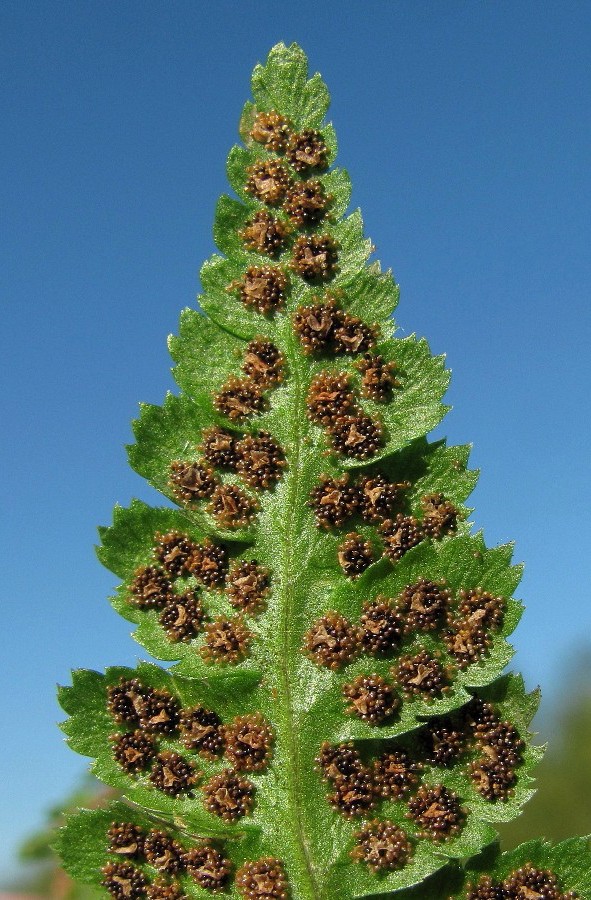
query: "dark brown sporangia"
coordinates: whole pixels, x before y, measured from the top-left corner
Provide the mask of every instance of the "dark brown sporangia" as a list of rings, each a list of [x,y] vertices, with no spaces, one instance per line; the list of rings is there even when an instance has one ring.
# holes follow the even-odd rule
[[[364,815],[371,811],[376,805],[376,796],[373,778],[371,771],[362,766],[359,771],[354,772],[347,776],[338,776],[332,780],[333,791],[327,795],[328,802],[340,813],[347,818],[355,817]]]
[[[325,169],[328,164],[328,151],[322,136],[317,130],[307,129],[299,133],[292,134],[288,143],[286,153],[290,163],[297,172],[304,172],[311,169]]]
[[[180,885],[176,881],[168,882],[165,877],[160,877],[146,887],[146,897],[150,900],[186,900],[185,896]]]
[[[434,539],[441,539],[444,535],[456,530],[458,516],[459,514],[456,507],[440,493],[434,493],[426,496],[421,499],[421,505],[423,512],[423,518],[422,525],[424,533]]]
[[[239,614],[229,618],[222,615],[215,618],[214,621],[205,625],[205,643],[201,650],[201,654],[206,662],[221,664],[229,664],[236,663],[246,656],[252,635]]]
[[[234,529],[248,526],[252,521],[255,515],[257,507],[256,501],[248,495],[237,485],[229,484],[220,484],[213,492],[207,510],[221,528]]]
[[[214,406],[221,414],[227,416],[231,421],[240,422],[258,413],[262,412],[265,407],[265,399],[257,383],[248,378],[240,378],[236,376],[230,376],[214,398]]]
[[[324,217],[332,199],[331,195],[326,195],[321,182],[315,179],[295,183],[288,189],[286,198],[283,204],[283,208],[294,225],[299,228],[317,225]]]
[[[357,484],[357,489],[359,501],[359,509],[363,519],[370,524],[377,524],[392,517],[402,500],[404,492],[410,487],[410,482],[403,482],[393,483],[381,474],[361,476]]]
[[[202,786],[205,809],[227,822],[233,822],[251,812],[254,802],[254,785],[248,780],[231,769],[225,769],[220,773],[212,776],[206,784]]]
[[[179,725],[182,743],[188,749],[208,759],[214,759],[222,753],[224,746],[224,738],[221,719],[217,713],[202,706],[197,706],[192,708],[182,710]]]
[[[145,689],[138,679],[129,679],[121,678],[118,684],[107,687],[107,707],[115,722],[122,724],[135,724],[139,723],[144,703]]]
[[[110,736],[113,743],[113,756],[123,770],[130,774],[133,774],[145,770],[156,754],[156,748],[154,738],[138,729],[133,732]]]
[[[377,354],[365,353],[363,357],[355,362],[355,366],[362,375],[361,384],[361,390],[362,396],[380,403],[385,403],[391,399],[393,388],[400,387],[400,383],[394,374],[398,366],[393,362],[388,362],[381,356]]]
[[[422,738],[424,749],[424,758],[427,763],[436,766],[445,767],[454,764],[466,749],[466,736],[462,729],[454,724],[453,719],[443,719],[433,718],[425,728],[422,734]]]
[[[201,448],[204,456],[209,463],[213,466],[224,469],[235,469],[237,462],[237,458],[235,448],[237,438],[236,434],[216,426],[204,430],[202,434],[202,443]]]
[[[525,743],[516,728],[509,722],[496,719],[486,727],[478,727],[475,736],[476,744],[484,751],[484,755],[496,762],[500,762],[504,765],[512,767],[520,764],[522,760],[522,754],[525,747]]]
[[[172,531],[165,534],[156,533],[155,537],[156,543],[154,550],[155,557],[172,577],[177,577],[188,574],[186,564],[191,557],[195,547],[193,543],[186,535],[176,531]]]
[[[360,576],[368,567],[372,563],[374,558],[372,545],[359,534],[355,532],[351,532],[345,536],[344,540],[340,545],[338,549],[337,556],[339,564],[345,575],[354,579]]]
[[[379,595],[372,601],[364,601],[363,610],[360,620],[361,642],[364,651],[376,655],[385,655],[397,649],[402,640],[404,632],[404,621],[398,609],[391,599]]]
[[[225,755],[236,771],[261,771],[267,767],[272,754],[273,732],[269,724],[259,712],[236,717],[233,721],[224,726],[223,732],[225,741]]]
[[[133,866],[126,863],[107,863],[101,870],[103,877],[101,884],[116,900],[138,900],[144,896],[147,880],[141,871]]]
[[[421,650],[416,655],[403,655],[392,670],[393,676],[401,687],[406,698],[421,696],[425,699],[437,697],[449,690],[450,673],[446,667],[426,650]]]
[[[339,455],[360,460],[367,459],[376,454],[383,444],[384,431],[380,421],[360,412],[355,414],[339,416],[330,426],[329,433],[332,447]]]
[[[172,592],[172,586],[169,575],[159,567],[153,566],[144,566],[136,569],[129,588],[131,604],[141,609],[158,609],[164,607]]]
[[[263,145],[267,150],[279,153],[284,152],[287,146],[291,131],[289,120],[274,111],[268,112],[259,112],[256,116],[249,133],[251,138],[255,141]]]
[[[424,536],[422,529],[418,521],[413,517],[398,513],[395,518],[384,521],[380,528],[385,547],[385,554],[391,561],[396,562],[409,550],[420,543]]]
[[[143,853],[143,843],[145,835],[143,829],[136,825],[128,822],[113,822],[110,826],[107,833],[109,840],[109,851],[118,855],[133,858],[141,857]]]
[[[505,611],[506,603],[502,597],[492,595],[481,588],[470,590],[460,590],[458,594],[459,601],[458,610],[458,615],[473,624],[492,629],[498,628],[502,625]]]
[[[271,341],[258,337],[249,342],[246,348],[242,370],[252,380],[262,387],[273,387],[283,382],[285,367],[285,360],[282,352]]]
[[[392,685],[387,682],[378,674],[360,675],[343,687],[343,695],[349,701],[346,707],[347,712],[355,715],[371,725],[379,725],[394,714],[400,706],[400,700],[396,695]]]
[[[483,875],[476,884],[468,883],[466,887],[466,900],[534,900],[534,898],[543,898],[543,900],[578,900],[579,894],[573,891],[562,892],[556,873],[548,869],[540,869],[527,862],[525,865],[509,874],[502,882],[494,880],[489,875]]]
[[[358,751],[352,743],[334,744],[324,741],[315,760],[315,766],[325,780],[334,781],[340,778],[348,778],[362,771],[364,767]]]
[[[407,634],[416,631],[430,631],[435,629],[445,621],[451,595],[448,589],[441,583],[436,583],[423,579],[406,587],[399,598],[399,607],[404,616]]]
[[[139,723],[144,730],[161,734],[174,734],[178,727],[180,712],[180,707],[178,701],[168,691],[149,688],[145,690]]]
[[[506,800],[512,793],[512,789],[516,783],[517,779],[515,771],[499,762],[498,763],[486,758],[472,761],[469,766],[469,775],[477,791],[486,799],[492,802],[499,800]]]
[[[170,599],[159,617],[159,621],[171,642],[188,642],[199,633],[205,615],[203,607],[196,591],[189,591],[184,594]]]
[[[416,786],[418,782],[418,765],[410,759],[408,753],[403,750],[392,750],[382,754],[373,762],[373,776],[376,793],[383,798],[396,800],[402,797]]]
[[[292,249],[292,260],[290,265],[293,271],[306,281],[311,282],[321,282],[330,280],[336,272],[338,259],[337,244],[330,235],[302,235],[295,240]]]
[[[408,803],[409,811],[408,816],[421,828],[420,837],[427,837],[437,840],[445,840],[455,836],[461,831],[466,818],[466,814],[457,795],[443,785],[428,786],[423,784],[414,796]]]
[[[235,608],[251,615],[261,611],[263,607],[270,590],[270,572],[264,567],[259,566],[256,560],[247,561],[241,560],[234,564],[228,574],[226,582],[226,594],[231,605]]]
[[[228,566],[228,556],[226,548],[207,539],[203,543],[195,545],[192,556],[187,566],[191,574],[205,585],[209,587],[219,587],[224,583]]]
[[[247,900],[288,900],[288,882],[282,862],[278,859],[273,857],[264,857],[257,860],[244,863],[238,870],[236,874],[236,887],[240,895]]]
[[[257,162],[247,168],[248,178],[244,189],[258,200],[270,206],[279,206],[284,199],[291,180],[286,168],[280,161],[271,159]]]
[[[281,476],[286,463],[282,449],[276,440],[267,432],[260,432],[253,435],[247,435],[236,443],[237,463],[237,471],[243,481],[252,487],[258,489],[267,489],[272,487]]]
[[[357,627],[339,613],[334,611],[329,611],[315,621],[305,636],[303,649],[307,656],[316,664],[335,670],[349,662],[359,653],[359,633]]]
[[[491,637],[483,627],[467,618],[452,619],[449,626],[445,631],[443,635],[447,650],[454,658],[459,668],[463,669],[480,659],[485,655],[492,643]]]
[[[339,527],[358,510],[358,494],[355,486],[351,485],[349,475],[346,474],[338,478],[322,475],[318,485],[311,491],[308,505],[313,509],[317,526],[325,528]]]
[[[246,249],[273,257],[279,255],[285,247],[286,240],[289,233],[289,227],[282,221],[272,216],[268,211],[263,209],[256,212],[253,216],[239,232]]]
[[[338,308],[333,297],[327,295],[323,303],[318,303],[311,306],[299,306],[294,315],[293,322],[295,331],[301,343],[304,353],[309,354],[324,353],[332,349],[332,339],[336,325],[340,322],[342,314]]]
[[[217,892],[224,888],[228,883],[232,867],[230,862],[211,842],[203,841],[197,846],[192,848],[185,853],[184,860],[187,873],[195,883],[204,889],[213,892]]]
[[[191,504],[210,496],[219,482],[215,476],[213,468],[194,461],[180,461],[176,460],[171,463],[170,472],[170,484],[175,498],[183,503]]]
[[[333,335],[334,353],[354,354],[365,353],[374,345],[376,337],[376,329],[366,324],[358,317],[343,313],[335,327]]]
[[[403,868],[412,856],[413,848],[404,831],[391,821],[374,819],[364,824],[354,835],[355,845],[350,854],[355,861],[366,865],[375,873],[391,871]]]
[[[170,796],[174,797],[184,793],[190,793],[198,780],[199,776],[191,763],[179,754],[173,751],[162,751],[158,755],[149,777],[150,781],[157,789]]]
[[[178,842],[162,831],[153,828],[147,834],[144,841],[144,854],[148,863],[160,871],[171,875],[178,874],[184,867],[183,849]]]
[[[356,407],[355,397],[351,389],[351,383],[349,375],[344,372],[321,372],[312,379],[307,398],[307,415],[314,423],[328,427],[332,426],[341,416],[345,416],[355,411]]]
[[[266,266],[259,267],[251,266],[246,271],[242,279],[234,281],[227,287],[229,291],[238,291],[241,301],[246,308],[255,310],[260,313],[265,315],[282,308],[285,303],[285,298],[288,282],[286,274],[280,267]]]

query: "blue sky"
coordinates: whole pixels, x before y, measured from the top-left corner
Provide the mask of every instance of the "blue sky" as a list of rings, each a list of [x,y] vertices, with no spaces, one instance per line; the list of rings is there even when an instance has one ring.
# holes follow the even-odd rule
[[[332,91],[331,115],[340,141],[339,161],[353,176],[353,207],[360,206],[379,257],[401,283],[400,328],[428,337],[434,353],[446,352],[454,376],[447,400],[455,406],[439,430],[454,443],[473,442],[472,464],[483,471],[472,501],[489,545],[515,539],[517,559],[528,563],[520,594],[529,606],[516,636],[517,666],[551,699],[558,672],[591,630],[588,581],[589,425],[591,106],[588,50],[591,4],[583,2],[421,2],[204,2],[5,1],[0,16],[0,62],[4,223],[1,238],[3,444],[2,448],[4,665],[11,686],[4,690],[0,871],[6,872],[17,840],[41,822],[44,807],[60,799],[86,765],[61,742],[54,685],[68,681],[70,668],[133,663],[142,652],[105,601],[115,582],[94,558],[95,525],[109,523],[113,504],[138,496],[156,503],[157,498],[128,467],[123,449],[140,400],[157,403],[172,385],[165,338],[176,329],[180,309],[195,302],[200,264],[214,250],[211,229],[215,199],[227,189],[224,168],[254,66],[278,40],[300,42]]]

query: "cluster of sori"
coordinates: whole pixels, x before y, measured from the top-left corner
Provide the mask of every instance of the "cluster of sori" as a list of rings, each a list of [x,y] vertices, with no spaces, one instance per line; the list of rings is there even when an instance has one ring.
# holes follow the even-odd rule
[[[523,761],[524,742],[513,724],[503,720],[496,705],[474,698],[467,706],[455,713],[431,719],[421,730],[413,741],[390,742],[388,749],[375,758],[352,743],[322,744],[315,762],[320,775],[331,787],[326,799],[335,810],[348,819],[368,816],[384,801],[392,803],[396,821],[375,818],[364,822],[362,828],[354,832],[353,860],[367,864],[373,871],[401,869],[411,859],[417,840],[446,841],[460,834],[470,815],[469,808],[461,802],[475,791],[489,802],[508,800],[517,781],[517,770]],[[455,791],[442,783],[452,768]],[[403,818],[409,821],[404,830],[398,823]]]
[[[336,610],[327,611],[312,624],[304,637],[303,652],[317,665],[334,670],[341,669],[362,653],[380,658],[397,657],[390,671],[392,683],[377,674],[360,675],[342,689],[349,703],[347,710],[373,725],[381,724],[401,710],[400,692],[407,701],[417,698],[428,702],[449,692],[456,673],[481,660],[492,643],[494,635],[502,626],[507,601],[480,588],[462,589],[455,594],[448,589],[445,583],[422,579],[406,587],[397,598],[390,598],[380,595],[364,602],[359,622],[355,623]],[[421,635],[430,635],[430,651],[421,646]]]
[[[280,477],[286,464],[282,448],[268,432],[262,431],[244,434],[217,426],[211,426],[203,430],[201,444],[192,458],[173,460],[170,467],[169,483],[174,499],[182,505],[193,508],[202,501],[207,500],[206,509],[218,526],[229,530],[248,526],[254,518],[258,505],[256,497],[238,484],[223,480],[215,470],[235,473],[253,491],[271,489]],[[214,397],[215,408],[233,423],[240,422],[265,409],[266,399],[264,391],[279,384],[284,378],[284,356],[273,343],[263,338],[254,338],[247,346],[243,362],[243,377],[231,376]]]
[[[190,641],[203,631],[205,636],[200,652],[205,661],[222,664],[238,662],[246,656],[252,636],[243,615],[257,615],[263,608],[270,589],[270,572],[253,560],[236,560],[229,566],[227,547],[207,539],[201,543],[193,542],[188,535],[175,531],[164,534],[157,533],[150,553],[151,559],[149,563],[136,569],[126,592],[127,601],[138,610],[160,610],[158,621],[171,642]],[[207,622],[201,594],[201,585],[210,590],[219,590],[237,612],[229,616],[222,614]]]
[[[148,687],[136,679],[123,678],[107,689],[107,708],[115,723],[126,728],[110,736],[114,759],[126,773],[145,780],[153,787],[171,797],[186,796],[193,797],[195,786],[205,777],[209,776],[200,788],[205,808],[211,813],[227,822],[232,822],[251,812],[254,802],[255,786],[243,773],[260,772],[267,768],[272,755],[273,731],[264,717],[258,711],[238,716],[225,724],[216,711],[202,706],[183,708],[179,700],[167,690]],[[221,762],[222,756],[230,766],[220,769],[212,764]],[[202,757],[198,767],[196,760],[197,756]]]
[[[456,530],[459,513],[456,507],[440,492],[429,493],[420,498],[421,518],[417,518],[405,511],[405,493],[411,486],[410,482],[393,482],[383,473],[375,472],[359,477],[355,482],[348,472],[338,477],[323,475],[312,491],[308,503],[314,513],[317,526],[325,529],[340,528],[352,517],[357,516],[365,523],[377,527],[382,545],[379,552],[395,564],[411,549],[426,539],[438,540]],[[359,577],[377,557],[372,542],[355,531],[346,535],[338,551],[338,559],[344,573],[351,578]]]
[[[485,874],[475,883],[467,884],[466,900],[533,900],[538,897],[542,900],[577,900],[579,894],[574,891],[562,891],[558,876],[551,870],[536,867],[529,863],[511,872],[502,880],[496,880]]]
[[[267,857],[245,862],[234,873],[231,861],[225,857],[222,842],[203,838],[189,847],[175,836],[159,828],[146,829],[132,822],[115,821],[111,823],[107,833],[107,853],[118,861],[110,861],[101,869],[102,885],[115,900],[187,900],[187,881],[210,893],[216,893],[226,890],[232,881],[241,897],[251,900],[262,898],[275,898],[283,900],[287,897],[287,882],[282,863],[275,858]]]

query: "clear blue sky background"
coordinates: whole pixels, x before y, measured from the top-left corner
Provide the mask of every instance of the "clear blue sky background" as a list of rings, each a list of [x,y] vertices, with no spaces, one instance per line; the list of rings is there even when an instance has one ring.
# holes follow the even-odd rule
[[[61,744],[53,685],[68,680],[70,667],[133,663],[141,652],[105,601],[115,581],[94,558],[95,525],[109,523],[114,502],[157,498],[127,466],[124,450],[139,400],[159,403],[171,383],[165,337],[175,330],[180,309],[195,302],[200,264],[214,250],[211,233],[214,204],[226,187],[224,167],[254,66],[278,40],[301,42],[333,93],[332,115],[340,140],[339,160],[354,178],[353,206],[360,206],[383,265],[392,267],[403,289],[398,319],[403,330],[427,336],[435,353],[446,352],[454,375],[448,399],[454,406],[442,429],[454,443],[474,442],[472,463],[483,471],[473,504],[489,545],[516,538],[516,559],[528,561],[521,593],[529,607],[516,636],[517,662],[532,686],[539,681],[550,698],[562,661],[590,632],[589,563],[589,457],[590,125],[589,2],[501,0],[486,2],[374,2],[116,1],[39,2],[4,0],[0,21],[2,201],[2,492],[3,693],[1,867],[6,870],[17,839],[41,822],[43,809],[67,791],[86,764]]]

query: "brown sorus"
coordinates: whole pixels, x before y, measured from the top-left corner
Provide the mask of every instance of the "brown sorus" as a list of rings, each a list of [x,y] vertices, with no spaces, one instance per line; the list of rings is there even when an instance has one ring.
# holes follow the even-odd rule
[[[444,535],[456,530],[458,517],[459,513],[456,507],[440,493],[432,493],[421,498],[421,505],[423,512],[423,518],[422,525],[424,533],[434,539],[441,539]]]
[[[236,435],[215,425],[204,430],[202,434],[202,443],[201,448],[207,461],[216,467],[224,469],[234,469],[237,462],[235,447],[237,439]]]
[[[479,587],[471,590],[460,590],[458,596],[459,600],[458,611],[459,616],[465,618],[476,625],[486,628],[497,628],[501,626],[503,621],[506,605],[504,598],[492,594]]]
[[[421,650],[418,654],[402,656],[392,671],[392,675],[400,685],[406,698],[409,698],[420,696],[425,699],[437,697],[449,690],[449,672],[435,657],[425,650]]]
[[[174,881],[170,882],[161,877],[156,879],[153,883],[148,885],[146,889],[146,895],[149,900],[185,900],[185,896],[180,885]]]
[[[146,690],[138,679],[129,679],[121,678],[118,684],[109,686],[107,690],[107,707],[116,722],[122,724],[139,724],[143,709]]]
[[[159,609],[165,605],[172,591],[172,585],[168,574],[160,568],[155,566],[143,566],[135,570],[134,575],[129,587],[131,604],[141,609]]]
[[[199,754],[208,759],[214,759],[222,752],[224,745],[224,739],[222,729],[222,721],[217,713],[202,706],[198,706],[182,710],[179,725],[182,743],[188,749]]]
[[[466,886],[466,900],[510,900],[500,882],[495,882],[489,875],[483,875],[476,885],[469,882]],[[513,900],[519,900],[516,896]]]
[[[522,761],[522,754],[525,747],[525,743],[511,722],[497,720],[488,727],[477,729],[475,736],[476,742],[483,752],[485,757],[494,762],[500,762],[506,767],[513,767],[519,765]]]
[[[466,815],[457,795],[443,785],[428,786],[423,784],[408,804],[409,810],[408,816],[422,829],[420,836],[427,837],[437,840],[445,840],[453,837],[461,831]]]
[[[287,275],[280,267],[265,266],[259,267],[251,266],[246,271],[242,279],[233,281],[227,289],[231,291],[238,290],[241,301],[246,308],[253,309],[262,314],[268,314],[283,307],[285,303],[285,295],[288,285]]]
[[[247,900],[288,900],[288,882],[282,862],[274,857],[264,857],[257,860],[244,863],[238,870],[236,874],[236,887],[240,895]]]
[[[101,884],[116,900],[137,900],[144,896],[147,884],[147,880],[141,871],[126,863],[107,863],[101,870],[103,877]]]
[[[386,402],[391,398],[393,387],[400,387],[400,382],[393,376],[398,366],[393,362],[387,362],[381,355],[366,353],[354,365],[362,375],[361,384],[362,396],[380,403]]]
[[[335,451],[345,457],[362,460],[374,456],[383,444],[383,429],[380,421],[360,412],[355,414],[339,416],[329,427],[329,432],[332,446]]]
[[[418,521],[413,517],[398,513],[394,519],[385,520],[380,527],[385,546],[385,554],[391,561],[396,562],[407,552],[423,540],[424,534]]]
[[[291,165],[299,173],[312,169],[325,169],[328,165],[328,149],[320,132],[313,129],[306,129],[301,132],[291,134],[287,147],[286,154]]]
[[[332,199],[331,195],[326,195],[320,181],[316,179],[295,183],[288,189],[283,208],[294,225],[299,228],[317,225],[324,217]]]
[[[400,504],[403,492],[410,487],[410,482],[393,483],[381,474],[360,477],[357,486],[359,501],[359,508],[364,521],[374,524],[393,517],[396,507]]]
[[[263,387],[274,387],[283,381],[285,360],[284,356],[274,343],[263,338],[257,337],[249,342],[245,352],[242,370],[251,380]]]
[[[424,748],[424,758],[426,762],[434,766],[445,767],[453,764],[466,749],[466,737],[463,731],[456,727],[451,719],[435,719],[431,720],[422,733],[422,741]]]
[[[247,435],[235,444],[238,458],[237,469],[239,476],[251,487],[261,489],[269,489],[279,479],[286,464],[282,448],[274,438],[267,432],[262,431],[254,435]]]
[[[503,881],[502,886],[507,900],[523,900],[527,898],[539,897],[545,900],[572,900],[578,896],[573,890],[563,894],[560,889],[557,876],[551,869],[539,869],[529,862],[513,872]]]
[[[299,306],[293,318],[294,328],[300,340],[304,353],[308,354],[325,352],[332,348],[332,338],[336,325],[341,321],[343,313],[337,307],[334,298],[327,296],[324,302],[315,304],[311,306]]]
[[[499,800],[504,801],[512,794],[512,790],[517,780],[514,770],[500,762],[491,760],[485,757],[471,762],[468,768],[470,778],[478,792],[486,799],[492,802]]]
[[[225,756],[236,771],[260,771],[266,768],[271,757],[273,738],[273,732],[269,724],[260,712],[237,717],[223,728],[225,743]]]
[[[291,180],[285,166],[278,160],[271,159],[262,161],[258,161],[247,167],[246,172],[248,177],[245,186],[245,191],[260,201],[270,206],[278,206],[284,199]]]
[[[195,545],[186,534],[175,531],[171,531],[165,534],[156,533],[155,537],[156,543],[154,550],[155,557],[164,567],[171,577],[178,577],[188,574],[186,563],[193,553]]]
[[[140,727],[147,731],[163,734],[173,734],[178,728],[180,709],[178,701],[167,690],[149,689],[144,693],[144,701],[139,721]]]
[[[342,353],[354,355],[361,353],[365,353],[375,344],[377,331],[377,327],[368,325],[357,317],[346,313],[341,316],[340,322],[335,327],[333,336],[334,346],[334,352],[338,354]]]
[[[113,822],[110,826],[107,833],[109,840],[109,852],[119,855],[134,858],[140,857],[143,853],[143,843],[145,834],[142,828],[130,822]]]
[[[404,831],[390,820],[381,820],[375,819],[366,823],[354,834],[355,845],[350,854],[354,861],[366,864],[372,872],[377,873],[397,870],[403,868],[412,856],[413,848]]]
[[[407,752],[403,750],[392,750],[384,753],[373,762],[373,776],[376,793],[383,798],[394,800],[399,799],[415,787],[418,782],[418,765],[411,760]]]
[[[339,527],[351,516],[356,512],[358,505],[358,495],[356,489],[349,482],[349,476],[346,474],[338,478],[322,475],[318,485],[311,491],[308,505],[313,509],[317,525],[324,528]]]
[[[246,656],[252,636],[241,615],[236,615],[231,618],[221,615],[212,622],[205,625],[205,643],[201,650],[201,654],[204,660],[209,663],[226,664],[236,663]]]
[[[292,250],[292,260],[289,267],[307,282],[323,282],[331,279],[336,272],[338,259],[337,244],[330,235],[301,235],[295,240]]]
[[[177,796],[183,793],[190,793],[199,776],[191,763],[179,754],[173,751],[164,751],[158,754],[154,767],[150,775],[150,781],[157,789],[170,796]]]
[[[188,642],[200,631],[204,616],[204,610],[196,591],[189,591],[183,594],[172,596],[159,617],[159,621],[171,642]]]
[[[470,618],[462,618],[456,619],[452,618],[449,625],[443,635],[447,650],[454,658],[459,668],[464,669],[484,656],[492,643],[492,639],[485,629],[478,624],[473,622]]]
[[[226,416],[232,421],[242,421],[262,411],[265,407],[265,399],[257,383],[248,378],[242,378],[235,376],[230,376],[214,398],[214,406],[219,413]]]
[[[214,776],[201,788],[204,795],[204,804],[207,810],[227,822],[233,822],[252,811],[254,800],[254,785],[249,781],[231,769],[225,769],[220,773]]]
[[[240,560],[233,565],[226,579],[226,591],[229,602],[235,608],[249,614],[254,614],[260,611],[269,593],[270,583],[270,575],[269,570],[259,565],[256,560]]]
[[[402,639],[404,631],[404,622],[398,610],[391,599],[380,595],[372,601],[364,601],[360,622],[362,648],[367,652],[376,655],[386,655],[398,647]]]
[[[151,829],[144,839],[144,854],[148,863],[160,871],[172,875],[176,874],[184,868],[183,855],[183,849],[179,843],[161,830]]]
[[[319,425],[330,426],[334,425],[339,418],[355,412],[356,408],[355,398],[351,388],[350,376],[344,372],[321,372],[312,379],[307,396],[307,415],[310,420]]]
[[[315,759],[315,765],[325,780],[334,781],[341,778],[347,779],[362,771],[363,767],[360,755],[352,743],[331,744],[323,741],[318,755]]]
[[[258,504],[238,486],[233,484],[221,484],[214,490],[207,510],[221,528],[232,529],[248,526],[254,518]]]
[[[347,619],[339,613],[334,611],[329,611],[317,620],[313,624],[306,634],[304,640],[303,651],[315,664],[335,670],[343,666],[354,658],[359,650],[359,636],[358,629]]]
[[[347,818],[364,815],[376,806],[376,796],[372,773],[363,766],[359,770],[346,777],[340,776],[332,781],[334,791],[327,795],[328,802],[339,812]]]
[[[340,545],[338,549],[337,556],[340,566],[346,576],[354,579],[358,577],[370,566],[373,561],[373,549],[370,541],[366,540],[359,534],[355,532],[351,532],[345,536],[344,540]]]
[[[171,463],[169,484],[176,499],[185,503],[193,503],[210,496],[218,483],[212,468],[195,461],[180,461],[176,460]]]
[[[138,729],[133,732],[114,735],[110,738],[113,743],[113,757],[128,774],[134,774],[145,769],[153,758],[156,752],[156,748],[152,737]]]
[[[184,861],[188,875],[201,887],[212,892],[217,892],[227,885],[232,866],[231,862],[211,843],[205,841],[185,852]]]
[[[399,607],[404,616],[406,633],[411,633],[415,631],[430,631],[435,629],[445,620],[450,600],[450,593],[443,584],[434,582],[425,579],[421,579],[415,583],[406,586],[399,599]]]
[[[240,231],[239,235],[247,249],[255,252],[273,257],[279,255],[285,247],[285,243],[290,229],[285,223],[271,215],[268,211],[263,209],[256,212]]]
[[[394,714],[400,706],[400,702],[393,689],[392,685],[387,682],[378,674],[358,675],[354,680],[343,687],[343,695],[349,702],[346,711],[357,716],[370,725],[379,725]]]
[[[255,141],[261,144],[268,150],[280,153],[285,151],[291,132],[291,128],[289,120],[274,111],[268,112],[260,112],[256,115],[249,133],[251,138]]]
[[[228,564],[228,554],[225,547],[206,539],[203,543],[195,545],[193,554],[188,563],[187,567],[192,575],[206,586],[211,587],[219,587],[225,580]]]

